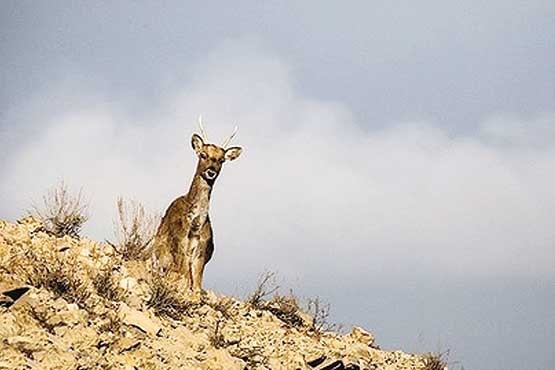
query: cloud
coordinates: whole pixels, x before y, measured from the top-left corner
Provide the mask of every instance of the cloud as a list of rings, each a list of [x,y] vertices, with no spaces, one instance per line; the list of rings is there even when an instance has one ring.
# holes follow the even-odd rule
[[[230,133],[235,123],[241,128],[235,142],[246,150],[238,161],[225,165],[214,192],[211,211],[216,237],[216,253],[209,269],[212,280],[234,275],[255,274],[268,267],[294,278],[315,279],[330,275],[356,279],[386,278],[397,275],[468,276],[553,275],[551,262],[555,257],[552,217],[555,212],[555,136],[552,129],[555,116],[547,114],[529,120],[501,115],[486,117],[475,134],[455,137],[431,122],[402,122],[377,130],[365,130],[345,105],[303,96],[296,87],[289,64],[252,42],[229,42],[205,56],[189,71],[187,82],[146,107],[130,106],[82,79],[53,87],[17,111],[15,122],[28,122],[36,131],[9,152],[0,183],[2,217],[16,218],[50,186],[63,178],[75,188],[82,187],[91,200],[92,219],[85,232],[99,240],[111,237],[116,197],[122,195],[141,199],[149,209],[163,211],[172,199],[187,191],[196,163],[189,143],[198,113],[204,113],[208,134],[216,143]]]

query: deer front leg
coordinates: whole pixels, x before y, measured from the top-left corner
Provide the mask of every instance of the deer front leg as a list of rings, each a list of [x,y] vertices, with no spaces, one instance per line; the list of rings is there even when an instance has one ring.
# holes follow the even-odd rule
[[[192,274],[193,282],[192,286],[193,292],[197,294],[201,293],[202,285],[202,281],[205,263],[204,262],[204,254],[200,253],[195,255],[192,262]]]
[[[189,292],[192,288],[192,283],[193,283],[191,266],[192,254],[191,241],[187,238],[185,238],[182,243],[182,246],[178,258],[176,259],[176,263],[181,278],[185,279],[184,280],[185,289]]]
[[[207,244],[205,239],[198,238],[193,251],[192,266],[193,287],[193,291],[197,294],[201,294],[203,274],[205,265],[206,249]]]

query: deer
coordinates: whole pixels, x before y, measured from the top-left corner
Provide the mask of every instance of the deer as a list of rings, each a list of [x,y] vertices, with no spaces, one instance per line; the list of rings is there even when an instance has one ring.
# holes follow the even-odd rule
[[[202,282],[205,266],[211,260],[214,250],[213,232],[209,214],[210,199],[214,184],[219,175],[224,163],[237,159],[242,154],[242,148],[237,146],[228,147],[237,133],[237,126],[230,137],[225,140],[221,146],[208,143],[208,137],[202,123],[202,115],[197,119],[202,137],[196,133],[191,136],[191,145],[198,159],[196,169],[188,193],[177,198],[169,205],[156,232],[153,243],[153,266],[159,274],[169,274],[179,279],[183,278],[187,292],[199,295],[202,290]]]

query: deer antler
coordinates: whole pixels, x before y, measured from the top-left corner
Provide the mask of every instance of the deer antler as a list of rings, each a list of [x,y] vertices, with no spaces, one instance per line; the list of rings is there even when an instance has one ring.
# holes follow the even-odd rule
[[[203,126],[202,121],[202,115],[199,115],[198,120],[198,122],[203,139],[206,143],[208,141],[208,137],[206,132]]]
[[[222,148],[224,148],[224,149],[230,144],[232,140],[235,136],[237,134],[238,128],[239,127],[235,126],[234,130],[230,137],[224,141],[223,145],[222,143]]]

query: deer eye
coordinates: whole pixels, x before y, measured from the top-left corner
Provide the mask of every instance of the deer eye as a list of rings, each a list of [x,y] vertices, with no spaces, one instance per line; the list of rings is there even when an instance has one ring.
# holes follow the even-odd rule
[[[201,151],[200,156],[202,159],[207,159],[208,157],[206,153],[202,152]]]

